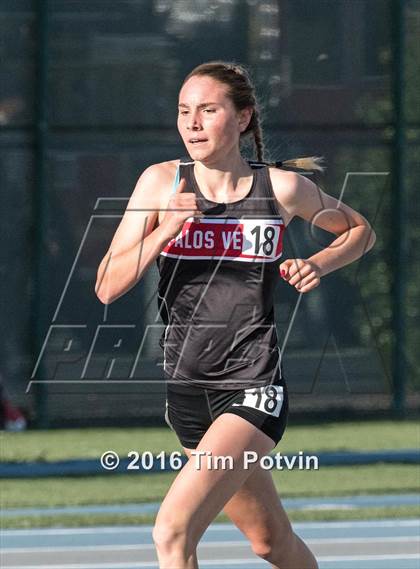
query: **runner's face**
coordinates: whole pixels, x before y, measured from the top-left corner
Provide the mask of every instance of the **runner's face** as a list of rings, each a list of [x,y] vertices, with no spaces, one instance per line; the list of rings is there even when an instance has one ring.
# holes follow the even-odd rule
[[[183,85],[179,96],[178,129],[188,152],[192,159],[203,161],[219,157],[226,157],[236,146],[238,149],[240,132],[244,129],[242,114],[237,112],[231,100],[226,94],[227,86],[207,76],[193,76]]]

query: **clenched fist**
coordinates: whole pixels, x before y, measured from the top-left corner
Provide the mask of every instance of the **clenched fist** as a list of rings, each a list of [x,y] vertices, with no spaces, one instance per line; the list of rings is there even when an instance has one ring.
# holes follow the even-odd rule
[[[186,219],[190,217],[203,217],[203,213],[197,209],[196,197],[195,193],[189,192],[185,192],[186,186],[186,180],[182,178],[176,189],[175,193],[173,193],[169,201],[167,210],[161,224],[171,239],[177,236],[181,230]]]
[[[281,263],[279,267],[280,273],[283,279],[296,288],[298,292],[308,292],[317,287],[320,283],[320,268],[310,261],[303,259],[289,259]]]

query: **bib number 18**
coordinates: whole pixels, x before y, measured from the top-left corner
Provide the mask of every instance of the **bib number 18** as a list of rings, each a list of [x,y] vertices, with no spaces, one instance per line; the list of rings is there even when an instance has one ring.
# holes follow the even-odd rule
[[[261,226],[256,226],[251,232],[252,235],[255,235],[255,253],[256,255],[260,254],[261,247],[265,256],[270,256],[274,253],[274,239],[276,236],[276,232],[274,227],[269,226],[265,226],[263,234],[263,238],[261,238]]]
[[[249,388],[244,390],[245,396],[242,403],[234,403],[233,406],[244,406],[253,408],[272,416],[279,417],[283,401],[283,386],[275,385],[266,386],[255,388]]]

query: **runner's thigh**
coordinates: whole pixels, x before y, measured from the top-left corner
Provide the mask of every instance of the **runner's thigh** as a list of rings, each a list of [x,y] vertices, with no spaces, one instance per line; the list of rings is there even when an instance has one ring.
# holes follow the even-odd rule
[[[258,465],[228,502],[224,505],[223,511],[247,537],[253,544],[269,542],[275,538],[278,541],[287,540],[292,532],[292,527],[278,495],[270,472],[263,469]]]
[[[263,456],[271,451],[275,443],[264,433],[243,418],[226,412],[218,417],[211,425],[195,450],[205,453],[200,463],[197,456],[191,456],[172,484],[161,506],[155,524],[169,523],[174,530],[187,531],[196,543],[213,520],[256,468],[258,463],[250,465],[248,469],[243,469],[243,457],[246,450],[256,452],[258,456]],[[225,462],[224,467],[215,467],[215,457],[232,457],[231,463]],[[206,460],[210,454],[211,464]]]

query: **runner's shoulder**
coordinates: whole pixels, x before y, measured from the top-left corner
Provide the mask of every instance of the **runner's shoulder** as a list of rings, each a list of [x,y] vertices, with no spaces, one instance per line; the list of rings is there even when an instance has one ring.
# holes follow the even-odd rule
[[[140,177],[148,181],[156,182],[160,182],[164,184],[169,180],[172,182],[175,176],[177,167],[179,163],[179,159],[152,164],[146,168]]]
[[[295,201],[299,183],[299,180],[302,176],[298,173],[293,171],[283,170],[279,168],[269,167],[269,173],[274,193],[277,199],[284,204]]]
[[[160,203],[162,196],[165,196],[170,193],[175,175],[176,175],[176,170],[179,160],[172,160],[168,161],[152,164],[145,169],[141,174],[138,180],[131,199],[138,200],[145,194],[147,194],[149,198],[152,197]]]

